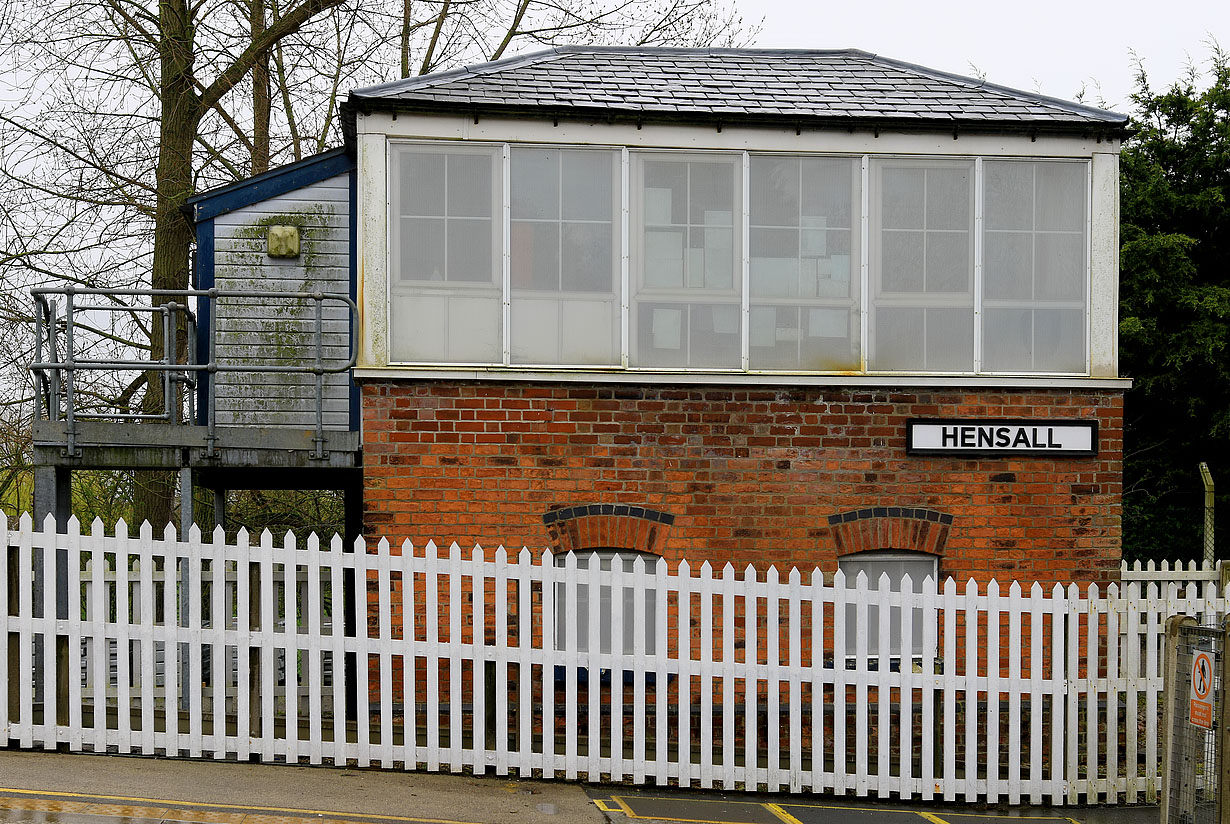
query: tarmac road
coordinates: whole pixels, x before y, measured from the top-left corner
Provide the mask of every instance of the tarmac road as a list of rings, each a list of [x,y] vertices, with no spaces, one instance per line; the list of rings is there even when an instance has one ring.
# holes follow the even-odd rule
[[[834,799],[823,796],[785,796],[643,789],[444,774],[49,753],[0,750],[0,824],[514,824],[654,824],[661,821],[712,824],[1049,824],[1156,824],[1157,807],[1035,808],[987,809],[965,806],[884,803],[873,799]]]

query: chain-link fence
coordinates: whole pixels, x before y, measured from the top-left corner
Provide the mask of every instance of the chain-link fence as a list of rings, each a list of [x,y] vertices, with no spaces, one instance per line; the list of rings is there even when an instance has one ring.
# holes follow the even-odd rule
[[[1168,626],[1169,646],[1166,678],[1168,737],[1165,800],[1163,805],[1162,824],[1219,824],[1224,820],[1220,813],[1221,762],[1219,741],[1223,725],[1223,677],[1226,630],[1222,627],[1198,627],[1192,618],[1172,618]]]

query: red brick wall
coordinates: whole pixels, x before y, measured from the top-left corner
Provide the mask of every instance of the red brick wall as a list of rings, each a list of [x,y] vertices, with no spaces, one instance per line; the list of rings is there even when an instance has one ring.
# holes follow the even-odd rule
[[[645,507],[674,517],[656,532],[655,545],[669,560],[808,567],[836,570],[842,524],[830,526],[830,515],[877,507],[901,507],[876,528],[861,524],[845,537],[882,535],[894,542],[922,535],[916,548],[939,553],[942,576],[1052,581],[1116,579],[1119,559],[1123,395],[1117,390],[1032,390],[692,387],[383,381],[363,385],[366,535],[391,539],[539,549],[560,544],[560,524],[550,533],[542,518],[549,511],[592,504]],[[906,456],[904,423],[911,417],[1097,419],[1100,449],[1094,458]],[[611,534],[637,534],[637,524],[610,527]],[[938,523],[921,510],[951,516],[951,523]]]

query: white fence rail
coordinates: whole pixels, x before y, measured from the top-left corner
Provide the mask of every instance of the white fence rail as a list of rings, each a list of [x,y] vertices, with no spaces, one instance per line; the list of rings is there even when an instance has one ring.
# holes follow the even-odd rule
[[[822,575],[688,567],[562,558],[423,547],[306,542],[214,538],[138,535],[78,532],[35,531],[25,517],[16,531],[1,521],[6,550],[0,558],[0,662],[9,700],[0,702],[0,737],[22,746],[92,751],[461,771],[757,790],[1042,803],[1154,801],[1158,794],[1163,625],[1168,614],[1188,613],[1208,623],[1226,610],[1213,585],[1053,588],[923,582],[920,593],[873,590],[865,579],[825,583]],[[56,567],[67,573],[67,597],[57,602]]]
[[[1189,582],[1209,582],[1220,583],[1223,561],[1210,562],[1193,560],[1188,562],[1176,561],[1173,565],[1168,561],[1164,560],[1159,563],[1152,561],[1142,564],[1139,560],[1130,565],[1126,561],[1121,564],[1120,577],[1125,584],[1132,581],[1143,582],[1174,582],[1182,586]]]

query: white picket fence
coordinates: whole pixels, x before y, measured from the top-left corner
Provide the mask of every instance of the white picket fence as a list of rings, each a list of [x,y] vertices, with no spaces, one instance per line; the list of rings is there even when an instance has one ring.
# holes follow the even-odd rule
[[[631,562],[631,566],[495,550],[377,545],[283,541],[188,537],[106,534],[98,521],[86,536],[73,521],[66,535],[23,519],[16,531],[0,520],[6,551],[0,558],[0,661],[9,700],[0,702],[0,737],[21,747],[232,759],[475,772],[713,788],[1042,803],[1151,803],[1158,795],[1163,625],[1168,614],[1187,613],[1209,623],[1227,603],[1211,585],[1088,588],[922,582],[921,593],[898,592],[812,573],[720,569]],[[67,603],[56,604],[56,553],[67,572]],[[357,603],[346,604],[349,576],[359,581]],[[343,618],[348,605],[358,614],[348,636]]]
[[[1120,576],[1123,583],[1134,581],[1143,582],[1174,582],[1182,586],[1189,582],[1209,582],[1220,583],[1223,560],[1211,563],[1204,561],[1176,561],[1172,564],[1168,561],[1155,562],[1151,560],[1145,563],[1137,561],[1130,565],[1126,562],[1121,563]]]

